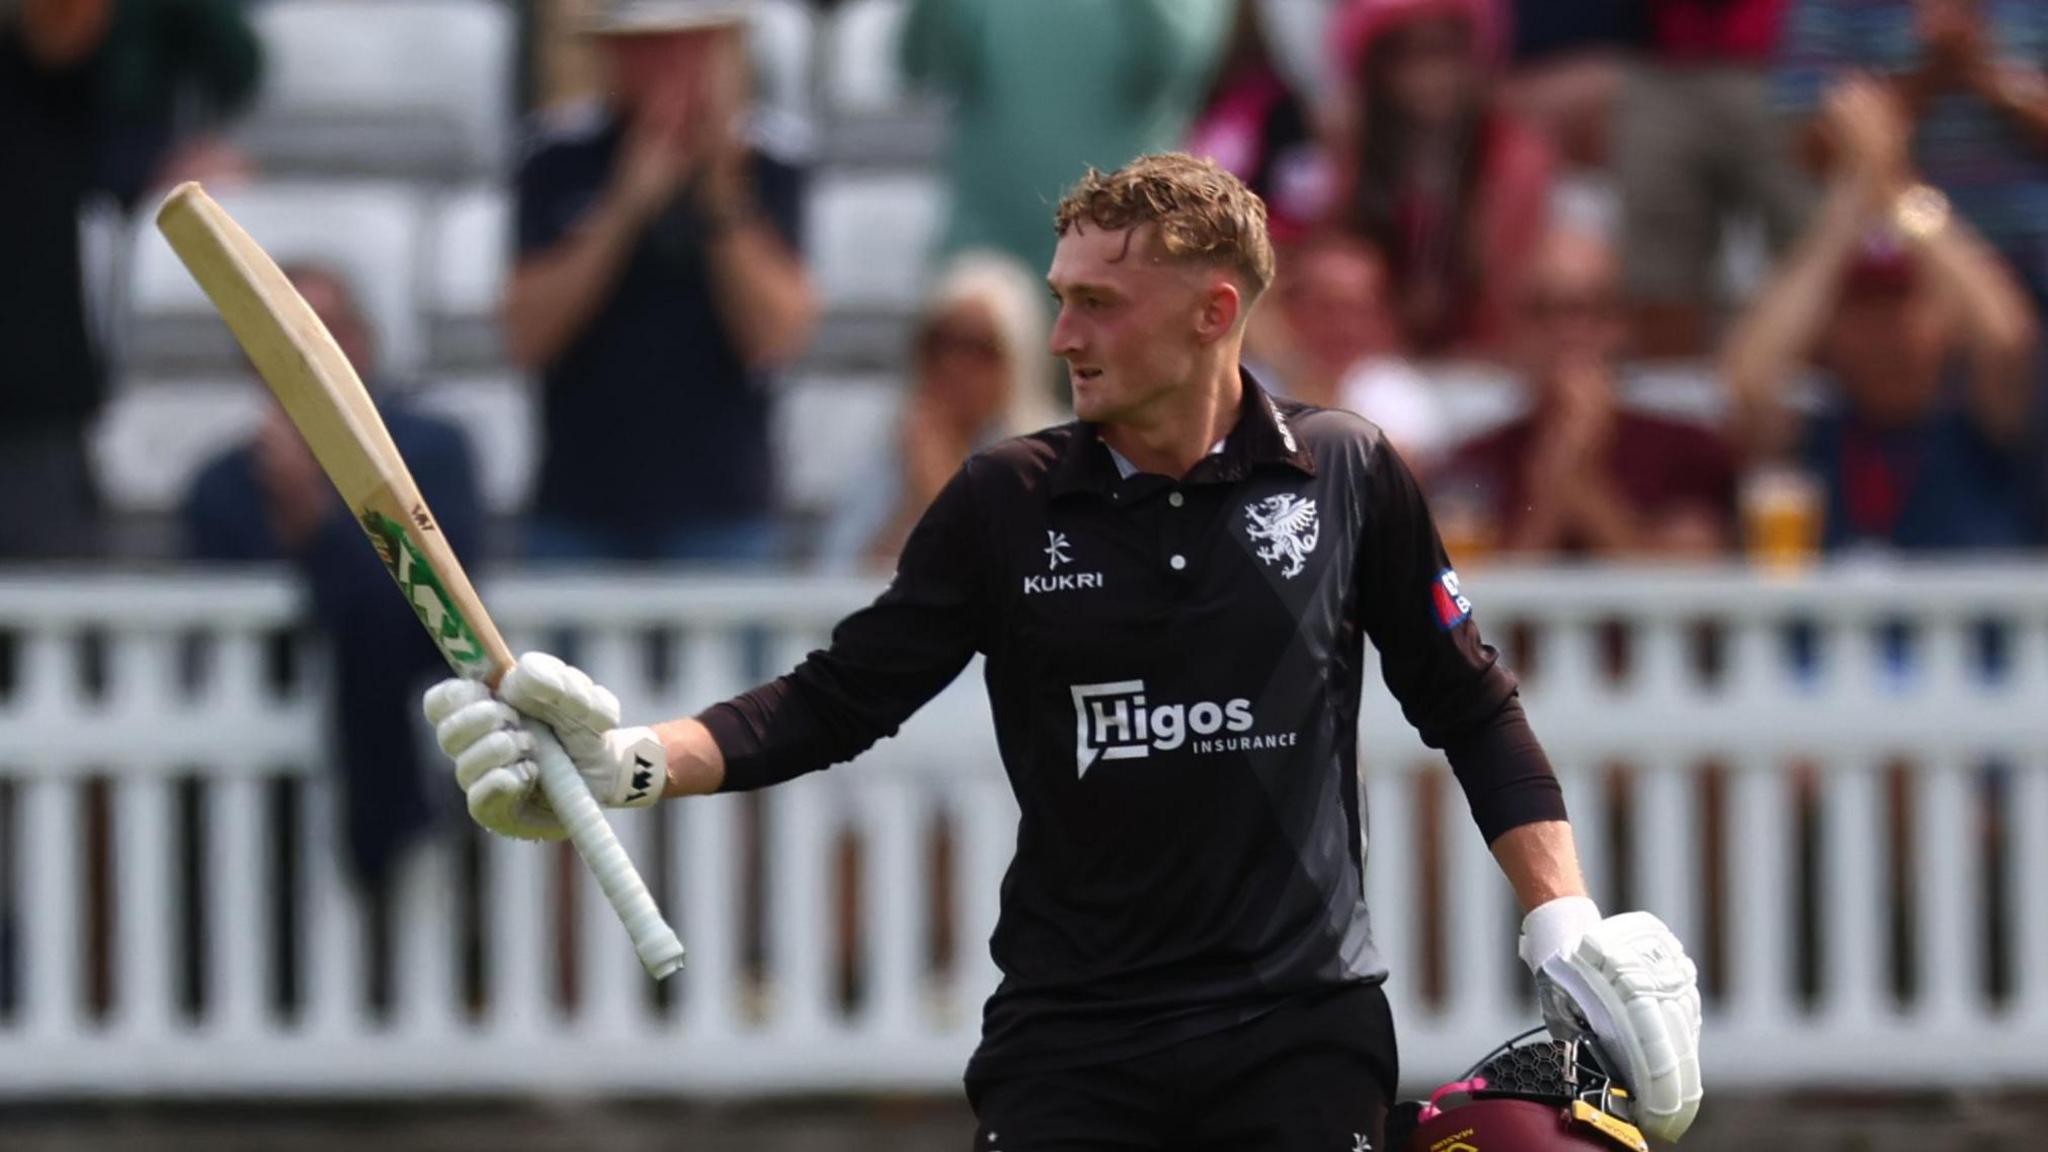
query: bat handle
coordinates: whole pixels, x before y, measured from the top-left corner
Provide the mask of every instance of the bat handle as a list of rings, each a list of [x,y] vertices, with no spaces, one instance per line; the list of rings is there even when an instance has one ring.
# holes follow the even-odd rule
[[[665,919],[579,772],[553,732],[541,723],[527,725],[535,740],[535,759],[540,771],[542,789],[581,857],[595,875],[599,886],[626,927],[642,966],[658,981],[682,968],[685,948]]]

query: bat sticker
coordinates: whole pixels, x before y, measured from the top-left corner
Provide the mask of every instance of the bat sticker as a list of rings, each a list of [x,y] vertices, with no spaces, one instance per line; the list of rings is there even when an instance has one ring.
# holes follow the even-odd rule
[[[466,620],[457,611],[447,593],[400,524],[373,511],[364,513],[362,524],[378,554],[449,664],[463,677],[482,680],[491,669],[482,645]]]

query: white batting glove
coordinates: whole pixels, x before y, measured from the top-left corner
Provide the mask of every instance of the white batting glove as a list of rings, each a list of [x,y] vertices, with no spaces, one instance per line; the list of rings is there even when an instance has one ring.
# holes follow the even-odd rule
[[[1545,903],[1525,917],[1519,953],[1536,974],[1540,1003],[1552,1035],[1565,1041],[1590,1035],[1614,1074],[1633,1092],[1635,1125],[1648,1135],[1663,1141],[1677,1141],[1693,1123],[1703,1095],[1699,1062],[1701,1007],[1696,968],[1678,939],[1658,917],[1646,912],[1630,912],[1603,919],[1590,899],[1568,898]]]
[[[520,839],[560,840],[566,833],[540,788],[530,723],[544,723],[554,732],[599,803],[609,807],[645,807],[660,799],[665,782],[664,755],[659,739],[649,727],[618,728],[619,706],[615,696],[551,655],[530,652],[502,678],[496,699],[480,682],[456,679],[441,682],[427,692],[423,706],[441,747],[454,761],[457,783],[464,789],[472,818],[489,830]]]

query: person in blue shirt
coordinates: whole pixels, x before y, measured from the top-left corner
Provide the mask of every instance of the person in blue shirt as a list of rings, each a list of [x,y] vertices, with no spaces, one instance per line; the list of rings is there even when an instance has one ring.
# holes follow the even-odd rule
[[[1825,491],[1823,545],[1831,552],[1873,548],[1920,552],[2013,549],[2038,542],[2039,524],[2028,481],[2037,323],[2023,286],[1988,244],[1949,208],[1942,194],[1917,181],[1908,159],[1909,120],[1896,97],[1872,79],[1854,79],[1837,86],[1827,99],[1823,123],[1841,157],[1820,208],[1792,253],[1730,333],[1724,368],[1751,455],[1763,460],[1799,458]],[[1826,385],[1821,409],[1803,420],[1786,401],[1787,387],[1811,359]]]
[[[308,589],[311,614],[332,652],[334,747],[346,798],[346,840],[357,877],[369,892],[383,892],[404,850],[431,829],[442,806],[423,775],[412,701],[418,683],[447,671],[437,650],[282,408],[273,403],[252,439],[209,462],[198,475],[182,507],[189,556],[215,563],[290,563]],[[450,543],[474,574],[482,541],[484,514],[471,449],[460,429],[377,387],[372,334],[347,281],[333,269],[301,264],[286,273],[372,388],[387,427]]]
[[[801,147],[787,126],[748,112],[741,26],[749,5],[731,0],[602,3],[587,26],[608,68],[606,99],[549,113],[516,178],[516,261],[503,307],[506,346],[516,362],[541,376],[545,449],[525,547],[531,559],[759,563],[777,558],[776,479],[770,448],[771,372],[800,354],[809,339],[817,306],[798,254],[802,180],[791,158]]]

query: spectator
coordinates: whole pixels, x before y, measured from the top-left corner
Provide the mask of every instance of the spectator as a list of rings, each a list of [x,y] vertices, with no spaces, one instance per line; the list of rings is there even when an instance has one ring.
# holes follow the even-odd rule
[[[1651,54],[1628,73],[1620,98],[1615,155],[1622,211],[1622,240],[1628,296],[1636,308],[1636,350],[1647,357],[1694,357],[1707,351],[1721,255],[1733,220],[1759,220],[1771,250],[1781,250],[1799,230],[1807,206],[1809,186],[1794,164],[1792,141],[1770,99],[1770,67],[1785,0],[1649,0]]]
[[[107,130],[101,162],[101,183],[126,208],[132,208],[144,192],[185,180],[218,180],[245,174],[248,162],[218,131],[224,122],[254,99],[262,71],[261,45],[249,21],[244,0],[119,0],[105,48],[104,84]]]
[[[0,306],[0,474],[0,560],[78,558],[99,550],[100,508],[84,438],[105,393],[105,371],[88,314],[79,220],[93,194],[101,133],[99,83],[102,47],[113,16],[111,0],[26,0],[0,12],[0,152],[8,160],[8,175],[0,183],[0,245],[9,269]]]
[[[1477,520],[1473,535],[1509,554],[1613,558],[1657,555],[1703,557],[1726,551],[1733,539],[1734,481],[1733,461],[1721,438],[1706,429],[1629,410],[1618,396],[1619,364],[1629,335],[1616,258],[1608,243],[1584,232],[1556,231],[1540,244],[1521,294],[1516,356],[1530,408],[1525,416],[1459,449],[1442,471],[1435,496],[1446,520]]]
[[[1545,223],[1552,161],[1547,144],[1497,105],[1492,92],[1504,49],[1501,13],[1490,0],[1350,0],[1335,18],[1334,39],[1344,86],[1332,117],[1333,213],[1337,224],[1371,241],[1385,254],[1392,273],[1406,342],[1417,356],[1497,352],[1518,280]]]
[[[278,405],[271,404],[254,439],[210,462],[198,475],[183,508],[191,555],[202,560],[227,563],[291,562],[310,589],[311,612],[333,653],[335,697],[332,712],[338,764],[346,795],[346,830],[350,858],[367,891],[383,892],[403,851],[432,825],[439,806],[419,759],[413,693],[420,680],[446,671],[441,658],[304,442]],[[449,542],[474,566],[484,516],[469,447],[457,428],[419,413],[379,384],[372,334],[347,282],[331,268],[289,267],[286,273],[372,387],[387,426]]]
[[[1641,0],[1576,0],[1562,5],[1553,0],[1512,0],[1513,70],[1504,82],[1502,100],[1542,133],[1555,149],[1561,170],[1604,174],[1610,166],[1612,119],[1630,63],[1647,41],[1647,20]]]
[[[1142,153],[1168,151],[1183,142],[1229,31],[1234,0],[1030,0],[913,0],[901,41],[902,66],[911,79],[949,98],[953,106],[952,140],[947,161],[953,211],[942,245],[947,252],[986,247],[1006,253],[1032,269],[1048,268],[1056,237],[1045,225],[1045,211],[1088,166],[1111,170]]]
[[[2033,541],[2024,481],[2037,325],[2025,294],[2004,264],[1967,224],[1952,216],[1940,194],[1914,181],[1907,154],[1910,125],[1898,101],[1875,81],[1854,78],[1831,90],[1823,111],[1830,142],[1839,159],[1820,210],[1789,258],[1731,335],[1725,368],[1750,453],[1760,459],[1801,458],[1826,491],[1822,541],[1830,550],[1871,544],[1906,550],[2010,549]],[[1785,404],[1785,392],[1809,357],[1817,362],[1827,386],[1824,409],[1803,421]]]
[[[587,25],[605,53],[611,88],[610,102],[554,113],[517,175],[517,261],[504,305],[507,345],[517,362],[542,373],[546,445],[527,548],[535,558],[764,562],[777,554],[766,374],[797,356],[809,338],[817,306],[797,251],[802,176],[768,138],[745,139],[748,99],[739,31],[747,6],[728,0],[611,1]]]
[[[1328,202],[1327,167],[1322,158],[1309,105],[1293,90],[1280,68],[1256,0],[1240,2],[1226,55],[1189,136],[1188,153],[1211,159],[1238,176],[1267,203],[1269,234],[1275,244],[1284,247],[1303,237],[1315,225]]]
[[[1295,245],[1279,268],[1271,304],[1254,312],[1247,338],[1263,381],[1278,392],[1317,406],[1349,409],[1378,423],[1411,468],[1423,475],[1446,445],[1447,420],[1429,383],[1403,357],[1384,261],[1373,247],[1347,234],[1324,233]]]
[[[2041,69],[2048,65],[2048,5],[2029,0],[1794,0],[1778,80],[1778,97],[1791,111],[1815,115],[1828,85],[1850,70],[1866,70],[1886,77],[1911,117],[1912,162],[1925,179],[1952,199],[1956,211],[2014,265],[2037,303],[2048,302],[2048,84]]]
[[[913,349],[914,372],[893,451],[876,462],[828,530],[822,557],[829,568],[846,569],[856,564],[878,571],[890,571],[911,528],[969,454],[1001,439],[1041,429],[1058,420],[1041,384],[1047,374],[1046,325],[1038,301],[1043,284],[1009,258],[990,251],[958,255],[942,274],[917,323]]]

